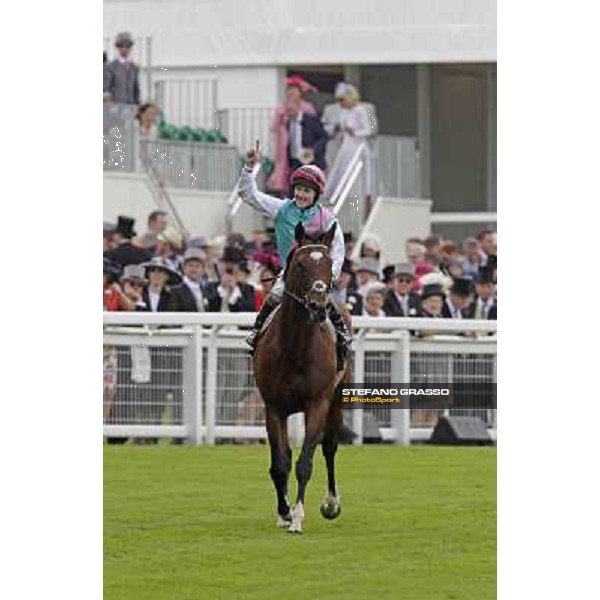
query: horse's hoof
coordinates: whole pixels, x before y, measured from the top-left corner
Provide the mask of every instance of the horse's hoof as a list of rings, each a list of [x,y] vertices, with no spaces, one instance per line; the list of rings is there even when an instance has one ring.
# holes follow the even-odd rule
[[[288,533],[293,534],[302,534],[303,532],[301,528],[299,527],[295,527],[292,525],[290,525],[290,526],[287,530]]]
[[[341,504],[329,499],[320,504],[320,511],[323,517],[328,520],[334,520],[340,515],[341,511]]]
[[[291,516],[282,517],[281,515],[278,515],[277,520],[276,526],[279,528],[289,528],[291,524]]]

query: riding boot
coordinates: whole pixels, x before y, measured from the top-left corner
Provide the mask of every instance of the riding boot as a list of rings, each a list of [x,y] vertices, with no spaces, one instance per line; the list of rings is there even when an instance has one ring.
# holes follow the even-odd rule
[[[348,358],[350,346],[353,340],[352,334],[348,329],[344,320],[341,314],[332,303],[329,307],[329,316],[336,332],[337,368],[338,371],[343,370],[345,361]]]
[[[279,303],[279,301],[271,296],[269,296],[265,301],[258,314],[252,329],[246,339],[246,343],[250,346],[249,355],[253,355],[258,341],[261,330],[268,317],[274,309]]]

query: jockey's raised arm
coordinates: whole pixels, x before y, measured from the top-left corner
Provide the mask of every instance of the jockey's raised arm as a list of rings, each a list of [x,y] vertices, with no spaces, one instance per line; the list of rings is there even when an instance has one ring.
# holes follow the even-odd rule
[[[284,203],[284,200],[279,199],[267,194],[260,192],[257,187],[252,167],[246,165],[242,170],[238,186],[238,192],[243,201],[264,214],[273,219]]]

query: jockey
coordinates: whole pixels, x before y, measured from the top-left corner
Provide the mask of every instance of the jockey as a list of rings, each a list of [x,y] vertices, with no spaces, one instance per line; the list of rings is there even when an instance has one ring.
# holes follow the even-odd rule
[[[330,255],[332,262],[332,283],[336,282],[341,271],[345,254],[343,232],[335,216],[317,201],[325,189],[325,177],[321,169],[314,165],[304,165],[295,170],[291,177],[294,199],[279,199],[258,191],[253,173],[253,167],[259,159],[257,147],[248,151],[246,165],[242,171],[238,186],[238,192],[243,201],[274,220],[277,246],[281,261],[284,265],[295,241],[295,228],[298,222],[302,223],[308,235],[313,236],[327,232],[333,224],[338,223],[330,250]],[[252,330],[246,340],[253,354],[261,329],[269,315],[282,300],[284,288],[283,275],[280,273],[255,322]],[[336,331],[337,345],[338,370],[342,370],[352,338],[341,315],[331,302],[329,308],[329,317]]]

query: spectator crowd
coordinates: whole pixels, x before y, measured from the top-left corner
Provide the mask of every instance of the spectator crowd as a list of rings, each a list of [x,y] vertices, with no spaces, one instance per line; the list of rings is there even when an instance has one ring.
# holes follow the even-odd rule
[[[103,278],[104,311],[254,312],[260,309],[281,266],[271,231],[256,230],[248,240],[239,232],[209,240],[199,237],[187,240],[169,223],[167,213],[155,211],[148,216],[145,232],[137,234],[133,218],[119,216],[116,224],[104,223],[103,234],[104,265]],[[407,263],[382,264],[379,241],[375,237],[363,240],[357,262],[350,259],[355,244],[351,234],[345,234],[346,258],[332,299],[352,315],[496,319],[497,244],[495,232],[485,229],[460,244],[432,235],[425,239],[411,238],[406,243]]]

